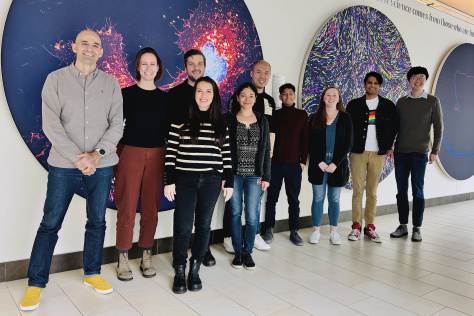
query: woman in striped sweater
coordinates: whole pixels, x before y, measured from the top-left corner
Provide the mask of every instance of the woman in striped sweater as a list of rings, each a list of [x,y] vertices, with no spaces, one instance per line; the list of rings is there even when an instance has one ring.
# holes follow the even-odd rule
[[[191,291],[196,291],[202,289],[202,284],[198,273],[208,245],[212,216],[215,205],[222,189],[226,202],[233,194],[233,177],[230,150],[226,122],[222,112],[221,98],[216,84],[210,77],[204,77],[197,80],[195,86],[195,98],[190,105],[188,118],[181,122],[176,122],[171,125],[168,141],[165,164],[165,188],[164,193],[167,199],[171,201],[175,200],[175,205],[173,235],[173,266],[175,270],[175,275],[173,285],[173,292],[180,294],[186,292],[185,270],[188,248],[194,222],[195,230],[194,240],[191,251],[190,265],[187,288]]]

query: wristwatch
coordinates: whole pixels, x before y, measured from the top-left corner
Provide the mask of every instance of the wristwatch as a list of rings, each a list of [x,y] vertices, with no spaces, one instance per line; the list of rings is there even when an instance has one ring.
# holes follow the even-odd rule
[[[104,157],[106,153],[105,150],[99,148],[95,148],[95,151],[97,151],[101,157]]]

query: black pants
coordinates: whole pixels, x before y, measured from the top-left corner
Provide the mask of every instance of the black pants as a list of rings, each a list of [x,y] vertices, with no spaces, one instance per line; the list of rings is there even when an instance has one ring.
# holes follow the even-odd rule
[[[173,265],[180,265],[186,264],[187,252],[192,231],[193,223],[195,226],[195,232],[193,244],[191,249],[192,259],[202,261],[206,252],[209,241],[211,220],[215,206],[221,190],[222,182],[222,177],[215,174],[202,174],[190,172],[180,172],[176,178],[176,198],[175,205],[173,234],[174,238],[173,243]]]
[[[298,230],[300,208],[299,207],[299,194],[301,189],[302,173],[300,162],[290,163],[285,163],[272,161],[271,170],[271,177],[270,186],[268,189],[265,218],[265,229],[275,227],[276,204],[278,201],[283,181],[285,181],[285,188],[289,206],[288,210],[289,214],[289,230]]]

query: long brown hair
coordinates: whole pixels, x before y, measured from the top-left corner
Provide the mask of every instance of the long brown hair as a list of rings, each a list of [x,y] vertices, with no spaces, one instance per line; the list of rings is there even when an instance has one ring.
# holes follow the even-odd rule
[[[207,76],[198,79],[195,84],[192,102],[189,108],[189,124],[191,140],[193,144],[197,144],[197,140],[201,129],[201,118],[199,114],[199,108],[196,102],[195,96],[197,87],[200,82],[206,82],[211,84],[213,89],[213,99],[210,105],[209,112],[210,122],[214,129],[215,144],[221,148],[224,144],[226,137],[227,126],[225,117],[223,115],[221,99],[218,87],[214,80]]]
[[[319,104],[317,109],[312,120],[311,128],[318,130],[322,130],[326,128],[327,124],[326,125],[327,119],[326,105],[324,101],[324,97],[326,93],[329,89],[334,89],[338,90],[339,100],[337,104],[336,109],[342,112],[346,112],[342,101],[341,91],[340,93],[340,89],[334,86],[330,86],[326,88],[325,88],[321,96]]]

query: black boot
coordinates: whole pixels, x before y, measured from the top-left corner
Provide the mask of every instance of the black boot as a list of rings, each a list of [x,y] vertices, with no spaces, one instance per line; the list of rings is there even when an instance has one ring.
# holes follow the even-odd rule
[[[187,291],[186,286],[185,275],[185,271],[186,265],[174,265],[175,273],[172,289],[174,293],[179,294],[185,293]]]
[[[199,271],[201,263],[201,262],[198,261],[194,259],[190,259],[190,266],[188,276],[188,289],[191,291],[197,291],[202,289],[202,283],[199,277]]]
[[[206,252],[204,257],[203,264],[204,266],[208,267],[216,265],[216,261],[214,257],[211,252],[209,246]]]

